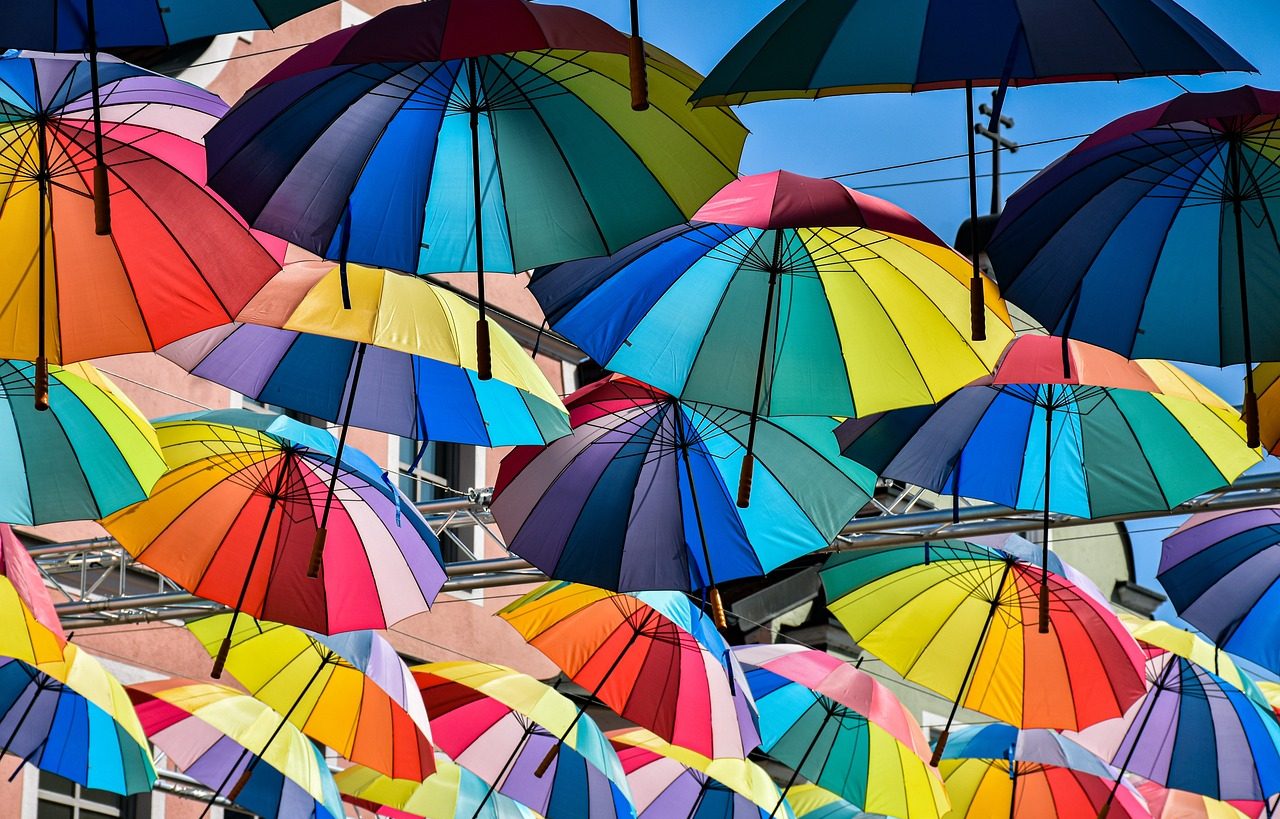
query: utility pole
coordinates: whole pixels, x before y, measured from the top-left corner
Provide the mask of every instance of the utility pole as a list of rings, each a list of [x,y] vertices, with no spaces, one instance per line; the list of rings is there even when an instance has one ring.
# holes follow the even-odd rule
[[[1002,206],[1000,191],[1000,178],[1001,170],[1000,153],[1003,149],[1015,154],[1019,147],[1018,143],[1003,137],[1000,132],[1002,128],[1012,128],[1015,124],[1014,120],[1002,113],[996,118],[993,107],[983,102],[978,108],[979,115],[990,118],[986,125],[979,121],[973,125],[976,134],[992,141],[991,158],[992,165],[991,186],[991,199],[990,214],[995,215],[1000,213]]]

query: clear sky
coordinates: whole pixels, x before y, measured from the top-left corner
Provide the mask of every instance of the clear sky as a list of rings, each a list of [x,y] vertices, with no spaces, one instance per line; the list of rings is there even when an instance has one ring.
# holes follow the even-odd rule
[[[828,176],[965,153],[966,148],[964,91],[936,91],[917,94],[882,94],[756,103],[735,109],[751,131],[741,166],[745,174],[782,168],[815,176]],[[1129,112],[1158,104],[1183,92],[1177,83],[1165,77],[1110,83],[1078,83],[1010,90],[1003,111],[1017,123],[1006,135],[1022,143],[1086,134]],[[646,39],[704,73],[780,0],[640,0],[642,32]],[[1177,82],[1192,92],[1220,90],[1246,84],[1280,89],[1280,5],[1274,0],[1179,0],[1260,69],[1259,75],[1237,74],[1177,78]],[[875,193],[910,210],[948,241],[968,213],[966,163],[962,158],[910,168],[859,174],[842,179],[848,185]],[[1153,586],[1160,540],[1180,520],[1140,521],[1131,526],[1140,581]],[[1039,169],[1070,148],[1074,140],[1024,149],[1003,159],[1006,195],[1031,176],[1023,171]],[[1192,372],[1231,401],[1240,401],[1241,368],[1220,371],[1195,366]],[[628,25],[626,0],[553,0],[586,9],[625,30]],[[984,213],[990,199],[986,179],[981,181],[979,202]],[[979,173],[989,170],[989,157],[979,159]],[[978,90],[974,101],[982,102],[990,91]],[[957,177],[957,181],[924,181]]]

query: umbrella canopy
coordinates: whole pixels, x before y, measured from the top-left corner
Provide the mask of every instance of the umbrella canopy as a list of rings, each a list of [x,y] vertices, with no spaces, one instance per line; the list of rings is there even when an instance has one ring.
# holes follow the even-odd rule
[[[305,734],[330,747],[349,760],[394,777],[422,780],[435,769],[428,717],[410,673],[393,648],[373,631],[360,631],[326,637],[290,626],[239,618],[225,666],[248,693],[278,711]],[[187,624],[209,654],[217,651],[232,615],[223,613]]]
[[[1219,366],[1280,358],[1280,336],[1265,318],[1280,308],[1280,289],[1274,285],[1280,266],[1280,246],[1270,212],[1280,204],[1277,198],[1280,93],[1244,87],[1229,91],[1185,96],[1121,118],[1099,130],[1011,197],[988,250],[1005,294],[1047,327],[1133,357],[1165,358]],[[1258,445],[1253,377],[1249,371],[1246,404],[1252,445]]]
[[[624,591],[659,589],[694,591],[737,578],[762,575],[801,555],[826,547],[873,494],[875,475],[838,455],[829,418],[762,419],[756,445],[762,469],[753,490],[764,502],[744,509],[737,507],[731,487],[739,469],[750,419],[743,413],[682,401],[627,377],[613,376],[577,391],[567,400],[574,433],[543,448],[519,448],[504,458],[490,507],[510,549],[553,577]]]
[[[1011,819],[1069,819],[1098,815],[1115,785],[1117,773],[1102,760],[1069,738],[1054,731],[1041,729],[1023,730],[1000,723],[966,727],[956,730],[939,766],[954,804],[948,819],[984,819],[1007,816]],[[1108,815],[1120,819],[1149,819],[1150,815],[1139,794],[1127,787],[1121,787],[1111,802]]]
[[[359,309],[342,309],[340,274],[333,262],[298,262],[285,266],[236,317],[242,324],[224,325],[167,345],[158,352],[198,376],[219,383],[256,400],[339,423],[420,440],[446,441],[487,446],[544,443],[569,433],[566,409],[546,377],[514,338],[494,322],[491,330],[494,380],[482,383],[477,375],[474,345],[459,334],[476,323],[476,310],[460,296],[418,278],[351,264],[347,269],[348,284]]]
[[[343,819],[344,815],[338,790],[321,751],[278,713],[260,701],[231,688],[177,677],[131,685],[128,690],[148,738],[183,772],[219,794],[261,816],[282,816],[312,819]]]
[[[937,817],[945,814],[950,803],[940,778],[928,765],[929,746],[913,716],[890,691],[871,676],[829,654],[800,646],[778,645],[735,646],[733,652],[747,670],[747,681],[760,709],[763,752],[794,770],[783,797],[800,776],[871,812],[907,817]]]
[[[756,713],[742,670],[712,621],[685,594],[657,591],[622,595],[583,585],[552,580],[508,605],[497,614],[564,671],[569,677],[624,718],[650,730],[667,741],[710,758],[743,758],[760,743]]]
[[[1012,335],[1004,305],[992,287],[987,304],[1001,319],[989,342],[969,343],[962,328],[969,317],[965,285],[969,264],[909,214],[889,203],[834,183],[782,171],[743,178],[728,185],[695,215],[699,221],[656,233],[607,258],[582,260],[536,271],[530,287],[554,327],[608,369],[626,373],[679,398],[767,416],[800,415],[858,416],[897,407],[934,403],[977,377],[988,374]]]
[[[13,657],[34,664],[62,658],[61,647],[67,640],[43,576],[25,547],[8,524],[0,524],[0,575],[4,580],[0,585],[0,620],[11,627],[0,631],[0,656]],[[11,628],[18,623],[24,623],[24,628]]]
[[[209,134],[211,184],[255,226],[324,256],[425,274],[470,271],[516,272],[567,259],[608,254],[653,231],[681,222],[734,175],[747,131],[725,110],[692,111],[685,100],[701,78],[679,61],[650,50],[649,109],[638,114],[630,108],[628,38],[583,11],[516,0],[446,0],[391,9],[366,22],[330,35],[294,54],[271,73]],[[489,372],[481,329],[478,370],[483,379]],[[485,316],[483,275],[478,276],[481,324]]]
[[[0,95],[7,111],[0,132],[5,157],[0,182],[0,244],[7,248],[9,264],[0,281],[0,356],[64,363],[123,353],[149,351],[184,336],[230,321],[281,265],[204,184],[204,153],[199,138],[227,108],[214,94],[107,57],[101,58],[96,84],[90,80],[90,63],[79,56],[13,52],[0,56]],[[111,237],[96,235],[91,193],[93,129],[91,92],[101,91],[104,151],[109,166],[103,181],[120,222]]]
[[[1280,725],[1255,684],[1231,665],[1240,683],[1224,678],[1178,652],[1179,648],[1170,638],[1177,629],[1167,626],[1138,636],[1147,655],[1146,670],[1149,690],[1120,718],[1100,723],[1081,732],[1076,739],[1124,773],[1132,773],[1167,787],[1226,800],[1263,801],[1280,791]],[[1194,646],[1198,641],[1193,637],[1186,639]],[[1213,653],[1210,646],[1199,650]]]
[[[49,369],[47,389],[50,412],[39,412],[31,409],[39,377],[36,365],[24,361],[0,359],[0,467],[7,477],[0,485],[0,520],[27,525],[100,518],[146,498],[167,467],[152,426],[127,397],[89,363]]]
[[[712,759],[668,743],[646,729],[619,729],[608,734],[623,766],[640,819],[662,819],[666,817],[686,817],[690,819],[768,819],[772,815],[790,819],[793,815],[786,803],[780,803],[780,792],[765,770],[750,760],[730,758]]]
[[[489,793],[489,785],[480,777],[452,761],[445,754],[436,753],[435,772],[422,781],[395,779],[363,766],[355,765],[346,768],[334,776],[344,801],[392,819],[419,817],[427,819],[539,819],[538,815],[522,804],[502,794]]]
[[[1122,13],[1085,0],[1028,0],[974,3],[961,0],[919,0],[887,5],[865,0],[787,0],[776,7],[715,66],[693,96],[700,103],[738,104],[780,98],[812,98],[855,93],[912,92],[977,85],[1023,85],[1256,69],[1195,17],[1169,0],[1136,0],[1125,5]],[[973,41],[986,44],[980,50],[969,47]]]
[[[38,768],[73,781],[85,787],[126,795],[149,791],[157,778],[145,735],[124,687],[94,658],[71,643],[66,644],[63,659],[32,665],[10,658],[0,658],[0,753],[11,753]]]
[[[1171,790],[1149,781],[1142,781],[1136,787],[1147,804],[1153,819],[1247,819],[1258,816],[1262,805],[1245,803],[1251,809],[1248,814],[1230,803],[1183,791]]]
[[[1157,577],[1181,617],[1225,649],[1274,670],[1280,670],[1280,629],[1276,624],[1280,595],[1276,588],[1280,581],[1280,507],[1271,506],[1232,512],[1194,514],[1165,539]]]
[[[165,418],[155,426],[170,468],[149,499],[101,522],[132,555],[195,594],[234,607],[235,611],[329,633],[386,626],[427,609],[445,581],[438,541],[420,514],[367,456],[348,447],[340,462],[335,457],[337,443],[329,432],[281,416],[242,410],[219,410]],[[336,470],[338,478],[332,541],[324,552],[319,580],[306,577],[328,483]]]
[[[881,814],[875,815],[863,812],[860,808],[837,795],[812,783],[795,784],[788,792],[787,801],[798,819],[887,819]]]
[[[1146,691],[1142,653],[1105,602],[1070,581],[1056,557],[1050,564],[1048,634],[1037,629],[1038,588],[1044,575],[1035,544],[1006,541],[999,550],[961,541],[857,550],[832,556],[821,575],[830,608],[856,642],[905,677],[953,701],[951,720],[961,705],[1024,728],[1079,728],[1123,714]],[[940,759],[947,742],[945,729],[933,758]]]
[[[547,817],[605,819],[609,817],[635,817],[636,811],[622,766],[603,732],[565,696],[533,678],[502,666],[470,661],[429,663],[411,669],[436,729],[436,743],[459,764],[488,782],[490,794],[504,794]],[[552,757],[548,752],[561,747]]]
[[[1266,362],[1256,366],[1251,374],[1257,394],[1261,444],[1273,454],[1280,452],[1280,390],[1280,362]]]

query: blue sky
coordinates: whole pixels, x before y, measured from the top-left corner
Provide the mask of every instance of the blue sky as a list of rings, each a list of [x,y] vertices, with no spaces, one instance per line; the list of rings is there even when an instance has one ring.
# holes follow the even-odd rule
[[[782,168],[815,176],[829,176],[963,153],[966,148],[964,91],[936,91],[919,94],[879,94],[808,100],[765,102],[739,107],[736,112],[751,130],[741,166],[745,174]],[[1017,124],[1006,135],[1022,143],[1086,134],[1127,113],[1162,102],[1182,92],[1177,83],[1163,77],[1112,83],[1079,83],[1010,90],[1004,110]],[[640,0],[644,37],[704,73],[744,34],[780,1],[776,0]],[[1176,78],[1189,91],[1212,91],[1248,84],[1280,88],[1280,9],[1273,0],[1180,0],[1183,4],[1258,67],[1261,73]],[[904,169],[858,174],[841,180],[850,186],[867,190],[904,206],[949,241],[968,212],[967,181],[921,181],[965,176],[964,158]],[[1075,143],[1066,141],[1005,154],[1003,193],[1007,194],[1031,177],[1022,171],[1041,169]],[[1153,586],[1160,539],[1177,521],[1139,521],[1131,526],[1140,580]],[[1230,400],[1240,401],[1240,367],[1221,371],[1195,366],[1193,373]],[[626,0],[555,0],[592,11],[623,30],[628,26]],[[985,179],[980,184],[980,207],[985,211],[990,192]],[[989,157],[979,157],[979,173],[989,170]],[[989,92],[980,90],[974,96],[981,102]]]

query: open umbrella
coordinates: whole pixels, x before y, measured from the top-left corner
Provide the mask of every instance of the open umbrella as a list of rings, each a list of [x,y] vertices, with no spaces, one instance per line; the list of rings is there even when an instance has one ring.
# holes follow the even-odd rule
[[[554,578],[623,591],[665,589],[695,592],[708,588],[717,623],[724,622],[715,583],[766,573],[799,556],[826,547],[874,493],[874,474],[839,456],[832,419],[808,417],[761,419],[756,447],[762,470],[754,492],[765,501],[743,510],[735,505],[732,490],[750,424],[745,413],[682,401],[632,379],[617,375],[580,389],[567,399],[574,433],[545,447],[518,448],[504,458],[490,507],[510,549]]]
[[[0,631],[0,656],[14,657],[33,664],[62,658],[61,647],[67,639],[42,574],[25,547],[8,524],[0,524],[0,598],[0,621],[9,626]],[[25,624],[23,628],[14,628],[19,623]]]
[[[1006,90],[1011,86],[1256,69],[1218,36],[1172,0],[1129,0],[1120,7],[1105,7],[1091,0],[1024,0],[978,3],[967,0],[909,0],[903,3],[881,3],[874,0],[785,0],[730,50],[693,95],[697,104],[735,104],[778,98],[812,98],[855,93],[902,92],[965,88],[969,167],[970,224],[977,230],[977,186],[973,93],[976,85],[998,85],[991,114],[991,130],[997,130]],[[973,338],[984,338],[983,290],[976,246],[971,254]]]
[[[1280,630],[1276,622],[1280,603],[1280,515],[1280,507],[1271,506],[1237,511],[1194,514],[1165,539],[1157,577],[1182,619],[1196,627],[1218,646],[1274,670],[1280,670]]]
[[[132,555],[195,594],[233,607],[226,639],[217,654],[213,675],[217,677],[241,612],[326,633],[386,627],[427,608],[445,582],[438,541],[418,511],[362,452],[348,448],[340,461],[332,434],[278,415],[241,410],[218,410],[168,418],[157,423],[157,432],[170,468],[149,499],[102,520],[103,525]],[[325,552],[319,580],[307,577],[307,572],[329,480],[339,474],[333,542]]]
[[[663,819],[667,817],[685,817],[689,819],[767,819],[779,806],[780,792],[765,770],[751,760],[731,758],[712,759],[668,743],[646,729],[619,729],[608,734],[626,774],[640,819]],[[792,818],[790,808],[783,802],[780,816]]]
[[[494,446],[543,443],[569,433],[564,406],[538,366],[500,326],[492,331],[494,380],[480,381],[473,345],[459,339],[459,328],[473,325],[476,311],[459,296],[415,277],[354,265],[347,268],[347,281],[361,308],[357,310],[342,309],[340,271],[331,263],[294,263],[270,281],[237,317],[253,324],[230,324],[170,344],[159,352],[191,372],[259,400],[341,424],[336,459],[342,460],[349,428],[355,426],[416,439]],[[337,475],[331,475],[308,572],[313,577],[320,567]]]
[[[572,701],[549,686],[509,668],[481,662],[434,662],[411,669],[436,730],[435,742],[460,765],[482,777],[490,788],[476,809],[477,816],[492,794],[504,794],[545,816],[567,819],[605,819],[637,815],[622,766],[604,734]]]
[[[904,410],[847,422],[836,431],[845,455],[887,477],[958,497],[978,498],[1019,509],[1043,509],[1041,610],[1048,605],[1049,518],[1051,511],[1085,518],[1171,508],[1202,492],[1226,486],[1261,457],[1244,443],[1244,426],[1231,406],[1170,364],[1158,361],[1132,362],[1106,350],[1071,340],[1026,334],[1009,345],[992,377],[974,382],[934,408]]]
[[[692,111],[685,101],[700,77],[672,57],[649,51],[649,110],[631,112],[627,93],[629,39],[584,11],[517,0],[445,0],[393,8],[364,23],[330,35],[294,54],[259,83],[208,136],[211,184],[253,225],[323,256],[423,274],[476,271],[480,312],[476,323],[479,378],[490,378],[484,272],[516,272],[558,261],[610,253],[647,234],[685,220],[720,186],[734,178],[746,131],[727,110]]]
[[[1254,387],[1257,393],[1260,442],[1272,455],[1280,451],[1280,362],[1264,362],[1255,367],[1249,377],[1253,379]]]
[[[1228,91],[1183,95],[1155,107],[1128,115],[1100,129],[1012,196],[988,250],[1006,295],[1048,328],[1134,357],[1163,358],[1221,366],[1280,358],[1280,336],[1268,319],[1280,306],[1280,243],[1271,211],[1280,203],[1280,167],[1275,163],[1280,141],[1280,93],[1244,87]],[[1254,377],[1251,369],[1246,372],[1245,413],[1250,446],[1258,446],[1259,434]]]
[[[92,105],[94,172],[93,194],[97,234],[105,235],[111,232],[107,147],[101,117],[102,95],[99,85],[100,48],[163,46],[218,34],[272,28],[305,12],[324,5],[327,0],[230,0],[211,7],[195,2],[168,2],[165,6],[156,0],[44,0],[34,3],[23,0],[0,0],[0,19],[7,21],[0,35],[0,48],[31,49],[50,52],[85,52],[88,56]]]
[[[751,413],[737,499],[741,507],[748,504],[759,417],[791,415],[858,416],[894,408],[933,403],[991,370],[1012,335],[1003,303],[993,287],[986,297],[1001,321],[988,342],[972,343],[966,337],[965,261],[911,215],[889,203],[838,184],[781,171],[741,178],[727,185],[695,214],[696,222],[661,231],[604,259],[586,259],[536,271],[530,286],[553,326],[606,368],[628,374],[684,401],[705,403]]]
[[[427,819],[540,819],[533,810],[503,794],[489,793],[489,785],[477,775],[450,760],[446,755],[437,752],[434,773],[421,781],[395,779],[363,766],[355,765],[343,769],[334,778],[344,801],[391,819],[407,819],[412,816]]]
[[[31,400],[37,393],[38,367],[25,361],[0,359],[0,469],[8,476],[0,487],[0,520],[27,525],[100,518],[146,498],[167,468],[152,426],[125,395],[89,363],[50,368],[45,394],[52,397],[48,412],[33,411]]]
[[[303,733],[328,746],[347,759],[394,777],[423,779],[435,769],[428,718],[409,671],[389,643],[370,630],[330,636],[319,635],[287,625],[258,621],[245,616],[239,618],[225,666],[248,693],[282,714]],[[232,614],[219,614],[186,624],[211,655],[218,651]]]
[[[989,819],[1006,816],[1012,819],[1073,819],[1096,815],[1109,798],[1118,774],[1090,751],[1056,731],[1041,729],[1021,730],[1006,724],[995,723],[981,726],[967,726],[957,730],[939,765],[953,802],[952,819]],[[1118,789],[1110,815],[1127,819],[1150,819],[1150,815],[1138,793],[1130,787]]]
[[[1231,803],[1183,791],[1167,789],[1151,781],[1143,781],[1137,784],[1137,789],[1146,802],[1152,819],[1249,819],[1260,816],[1262,806],[1255,803],[1243,803],[1251,810],[1247,813]]]
[[[940,777],[928,764],[929,747],[914,717],[890,690],[866,673],[825,652],[796,645],[735,646],[733,652],[747,670],[747,681],[760,709],[762,752],[794,770],[774,808],[775,813],[800,776],[871,812],[906,817],[938,817],[945,814],[950,804]]]
[[[0,754],[11,753],[38,768],[69,779],[85,787],[126,795],[149,791],[157,778],[145,735],[124,687],[92,656],[68,642],[62,659],[32,665],[12,658],[0,659]]]
[[[129,686],[129,693],[148,738],[183,772],[212,790],[216,796],[223,796],[261,816],[298,817],[302,819],[344,819],[340,797],[322,752],[277,712],[258,700],[225,686],[178,678],[168,678]]]
[[[655,591],[621,595],[585,585],[551,581],[508,605],[497,614],[561,668],[565,674],[624,718],[650,730],[667,741],[711,758],[744,757],[760,743],[755,708],[739,665],[713,623],[685,594]]]
[[[1051,560],[1047,634],[1036,629],[1042,573],[1036,545],[1009,541],[999,550],[960,540],[921,545],[858,550],[832,556],[821,575],[831,610],[856,642],[906,678],[953,700],[952,710],[934,751],[935,764],[943,755],[952,719],[961,705],[1024,728],[1079,728],[1122,715],[1146,691],[1142,653],[1106,603],[1072,583],[1059,560]]]
[[[0,93],[6,112],[0,128],[0,242],[7,250],[7,266],[0,280],[0,356],[36,361],[35,397],[38,408],[47,406],[47,362],[64,363],[124,353],[148,351],[184,336],[229,321],[280,265],[221,201],[204,186],[202,134],[227,108],[211,92],[104,57],[96,84],[90,77],[90,63],[79,56],[13,52],[0,56]],[[93,163],[90,91],[102,91],[107,184],[119,221],[111,237],[95,235],[90,179]]]
[[[798,819],[886,819],[883,814],[870,814],[863,811],[855,805],[836,794],[812,783],[801,783],[792,786],[787,795],[787,802]]]

